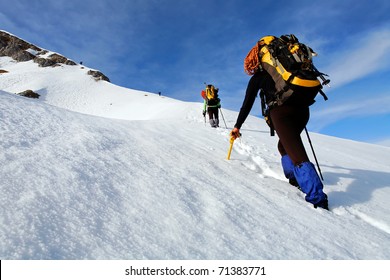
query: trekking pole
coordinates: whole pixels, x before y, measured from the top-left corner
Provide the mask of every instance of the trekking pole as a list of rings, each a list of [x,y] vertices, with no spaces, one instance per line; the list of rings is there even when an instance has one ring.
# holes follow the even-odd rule
[[[233,144],[235,139],[232,137],[231,137],[229,142],[230,142],[229,150],[228,151],[227,160],[230,160],[230,156],[232,151]]]
[[[316,162],[319,173],[322,180],[323,181],[324,181],[321,171],[319,164],[314,151],[311,140],[309,136],[309,134],[307,129],[305,126],[305,131],[310,145],[311,147],[312,152]]]
[[[225,125],[226,129],[228,129],[227,125],[226,124],[225,119],[222,112],[221,108],[219,108],[220,110],[221,115]]]

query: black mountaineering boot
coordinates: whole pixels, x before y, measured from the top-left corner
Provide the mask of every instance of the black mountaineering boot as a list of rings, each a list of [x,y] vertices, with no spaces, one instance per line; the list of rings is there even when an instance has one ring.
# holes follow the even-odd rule
[[[314,204],[314,208],[315,208],[319,207],[324,209],[329,210],[328,205],[328,201],[327,196],[326,196],[325,200],[321,201],[318,203]]]
[[[298,183],[295,178],[296,177],[293,177],[289,179],[289,184],[292,184],[290,185],[297,187],[300,191],[300,187]]]

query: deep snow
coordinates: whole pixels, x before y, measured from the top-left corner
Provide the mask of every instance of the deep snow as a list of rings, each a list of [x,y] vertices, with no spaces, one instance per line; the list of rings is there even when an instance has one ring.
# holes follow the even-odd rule
[[[268,128],[262,119],[250,116],[242,128],[243,137],[235,142],[230,161],[226,160],[230,132],[238,113],[221,108],[228,128],[221,117],[221,128],[213,129],[204,122],[199,88],[199,103],[183,102],[155,94],[127,89],[102,81],[97,82],[85,73],[90,69],[82,65],[41,68],[32,62],[17,63],[6,57],[0,57],[0,69],[9,71],[0,75],[0,191],[0,259],[237,259],[300,260],[323,259],[374,260],[390,258],[390,148],[310,133],[324,178],[325,190],[329,198],[331,211],[315,209],[305,201],[302,193],[290,185],[284,177],[276,147],[277,137],[270,137]],[[13,95],[27,89],[32,89],[42,96],[36,100]],[[303,133],[308,153],[312,157],[312,152]]]

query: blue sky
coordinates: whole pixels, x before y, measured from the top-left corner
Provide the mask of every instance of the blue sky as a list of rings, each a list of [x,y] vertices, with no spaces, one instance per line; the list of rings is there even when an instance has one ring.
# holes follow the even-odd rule
[[[327,1],[235,0],[62,0],[51,1],[45,0],[0,0],[0,28],[41,47],[60,53],[77,62],[83,61],[86,66],[100,70],[110,78],[113,83],[129,88],[154,92],[185,101],[201,102],[200,92],[204,82],[212,83],[219,87],[223,108],[234,110],[240,109],[249,77],[243,72],[243,59],[259,38],[266,35],[294,34],[303,42],[311,46],[320,56],[313,58],[318,69],[330,75],[331,87],[324,89],[330,99],[325,102],[319,95],[311,110],[312,115],[308,130],[333,136],[374,143],[390,143],[390,2],[386,0],[356,1],[331,0]],[[257,116],[260,112],[258,100],[251,113]]]

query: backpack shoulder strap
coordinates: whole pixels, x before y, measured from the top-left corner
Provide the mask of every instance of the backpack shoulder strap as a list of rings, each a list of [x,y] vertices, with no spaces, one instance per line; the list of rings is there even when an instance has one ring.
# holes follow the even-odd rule
[[[268,106],[266,105],[265,94],[263,90],[260,91],[261,105],[261,109],[263,117],[267,124],[270,128],[270,135],[273,136],[275,135],[275,132],[270,115],[270,111]]]

